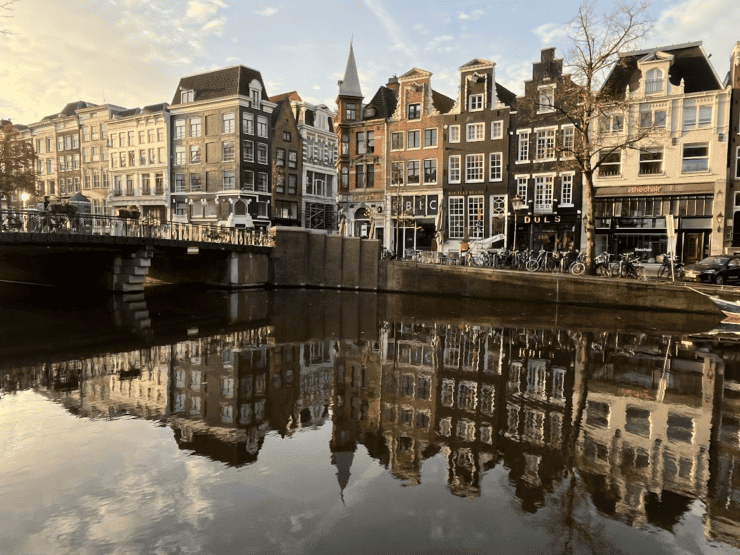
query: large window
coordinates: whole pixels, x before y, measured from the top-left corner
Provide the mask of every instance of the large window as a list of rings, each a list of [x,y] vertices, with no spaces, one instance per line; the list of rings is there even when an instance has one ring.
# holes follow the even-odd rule
[[[409,104],[407,108],[407,118],[411,120],[420,119],[421,115],[420,110],[420,104],[416,103],[414,104]]]
[[[489,158],[489,181],[502,181],[502,153],[498,152],[499,153],[490,153]]]
[[[683,145],[682,172],[686,173],[707,171],[709,168],[709,148],[707,143],[692,143]]]
[[[429,159],[424,161],[424,184],[433,184],[437,182],[437,159]]]
[[[235,116],[233,112],[229,113],[222,114],[222,133],[235,133]]]
[[[414,130],[412,131],[408,131],[407,136],[407,149],[416,149],[420,148],[420,130]]]
[[[398,186],[403,184],[403,180],[404,172],[403,162],[397,161],[399,162],[391,162],[391,186]]]
[[[246,162],[254,162],[254,144],[252,141],[248,141],[244,140],[243,143],[243,160]]]
[[[466,182],[471,183],[482,182],[484,179],[484,154],[471,154],[466,156]]]
[[[391,150],[399,150],[403,149],[403,133],[397,132],[392,133],[391,140]]]
[[[181,139],[185,137],[185,119],[175,119],[174,138],[177,139]],[[123,148],[125,140],[124,137],[125,137],[123,133],[121,133],[121,141],[120,143]]]
[[[601,164],[599,168],[599,177],[615,177],[621,175],[621,151],[613,151],[615,152],[601,154]]]
[[[518,154],[517,161],[522,162],[528,161],[529,157],[529,132],[518,133]]]
[[[257,123],[257,134],[259,137],[266,138],[268,137],[267,122],[267,118],[262,116],[258,116]]]
[[[658,69],[652,69],[647,72],[646,77],[646,87],[645,92],[648,94],[659,92],[663,90],[663,74],[662,70]]]
[[[657,128],[665,128],[666,124],[666,110],[657,110],[653,109],[648,105],[642,105],[640,108],[640,127],[647,128],[653,126]]]
[[[449,223],[449,234],[451,238],[462,238],[464,230],[465,201],[465,197],[449,197],[448,201]]]
[[[469,237],[473,239],[483,238],[484,234],[484,196],[468,196],[468,229]]]
[[[224,141],[222,144],[223,161],[226,162],[234,161],[235,157],[234,141]]]
[[[555,90],[553,86],[540,87],[538,92],[539,94],[538,113],[546,112],[550,112],[554,111],[554,94]]]
[[[254,134],[254,115],[245,111],[243,114],[242,127],[242,132],[246,134]]]
[[[357,132],[357,154],[374,153],[374,133],[375,132],[371,131],[366,132]],[[315,152],[316,155],[316,149]]]
[[[199,117],[195,117],[190,119],[190,137],[200,137],[202,133],[201,118]],[[153,142],[153,136],[150,136],[150,142]]]
[[[555,129],[549,129],[547,130],[541,130],[537,131],[536,154],[536,160],[547,160],[555,158]]]
[[[235,170],[223,170],[223,190],[231,190],[235,189]]]
[[[657,175],[663,173],[663,148],[651,147],[649,148],[640,149],[639,170],[639,175]]]
[[[469,96],[469,111],[479,111],[483,109],[483,94],[477,94]]]
[[[574,175],[570,174],[571,175],[561,175],[561,206],[566,205],[573,205],[573,183]]]
[[[551,213],[553,204],[553,176],[535,176],[535,188],[534,209],[535,213]]]
[[[425,129],[424,144],[424,148],[431,147],[437,147],[437,128]]]
[[[461,183],[461,158],[459,155],[449,156],[448,173],[449,171],[448,179],[450,183]]]
[[[472,123],[466,125],[467,134],[467,138],[466,140],[470,142],[475,141],[481,141],[485,139],[485,123]]]
[[[357,164],[356,167],[356,188],[365,188],[365,166],[362,164]]]
[[[257,148],[257,159],[258,163],[263,165],[268,163],[268,149],[267,145],[262,143],[258,143]]]
[[[418,185],[420,181],[420,161],[408,161],[407,164],[407,170],[406,175],[407,179],[406,183],[409,185]]]

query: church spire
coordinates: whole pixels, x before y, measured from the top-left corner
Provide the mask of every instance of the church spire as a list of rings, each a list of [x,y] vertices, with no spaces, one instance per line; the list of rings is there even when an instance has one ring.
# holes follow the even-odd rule
[[[339,96],[343,96],[363,98],[360,85],[353,50],[352,42],[351,40],[348,59],[347,61],[344,79],[338,82],[339,88]]]

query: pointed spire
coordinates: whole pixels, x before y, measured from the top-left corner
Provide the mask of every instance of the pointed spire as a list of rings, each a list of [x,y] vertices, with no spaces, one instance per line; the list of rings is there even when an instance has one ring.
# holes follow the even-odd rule
[[[363,98],[360,85],[353,50],[353,45],[351,40],[348,59],[347,61],[344,79],[338,82],[339,86],[339,96],[345,96]]]
[[[340,496],[344,504],[343,492],[348,484],[351,474],[350,470],[353,462],[354,454],[352,451],[339,451],[332,454],[332,464],[337,467],[337,478],[340,488]]]

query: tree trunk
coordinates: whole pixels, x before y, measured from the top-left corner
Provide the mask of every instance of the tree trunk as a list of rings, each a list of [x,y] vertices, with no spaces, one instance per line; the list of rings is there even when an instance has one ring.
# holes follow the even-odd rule
[[[582,175],[583,183],[582,189],[583,201],[582,203],[583,207],[583,224],[585,232],[585,243],[582,247],[585,254],[586,275],[594,275],[595,241],[594,199],[593,171],[584,171]]]

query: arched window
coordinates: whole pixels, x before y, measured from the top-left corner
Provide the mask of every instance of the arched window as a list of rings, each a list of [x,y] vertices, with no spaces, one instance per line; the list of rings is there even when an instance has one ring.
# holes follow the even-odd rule
[[[237,200],[234,205],[234,214],[238,216],[245,216],[247,213],[247,206],[245,202],[241,200]]]
[[[659,92],[663,90],[663,74],[662,70],[658,69],[652,69],[647,72],[646,77],[646,93],[650,94],[651,93]]]
[[[349,138],[348,134],[344,133],[342,135],[342,154],[344,155],[348,155],[349,153]]]

